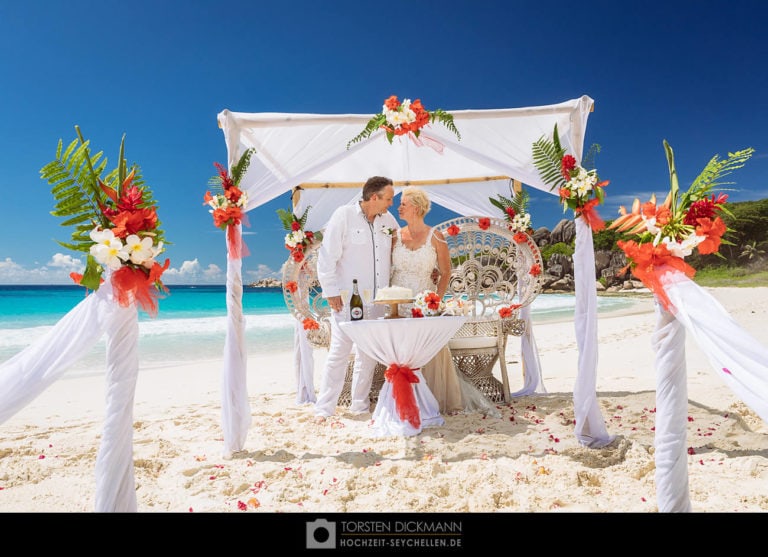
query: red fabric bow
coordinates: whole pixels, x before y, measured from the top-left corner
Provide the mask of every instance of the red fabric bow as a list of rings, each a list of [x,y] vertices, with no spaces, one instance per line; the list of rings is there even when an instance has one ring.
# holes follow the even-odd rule
[[[421,425],[420,413],[412,384],[420,382],[419,379],[411,368],[407,366],[400,366],[397,364],[391,364],[385,372],[385,379],[391,383],[393,396],[398,414],[401,420],[409,422],[414,428],[419,429]]]
[[[695,275],[696,271],[681,258],[672,255],[663,243],[655,246],[651,243],[638,244],[631,240],[625,242],[620,240],[616,243],[634,263],[632,271],[658,298],[666,310],[672,312],[671,303],[661,283],[661,275],[673,269],[683,272],[687,277],[692,279]]]
[[[575,210],[576,216],[581,215],[589,225],[592,231],[595,232],[605,229],[605,224],[601,217],[598,214],[594,206],[600,203],[597,198],[593,198],[585,203],[583,206]]]
[[[164,266],[154,263],[148,274],[144,270],[127,266],[123,266],[112,274],[113,295],[121,307],[127,307],[136,301],[150,317],[156,317],[158,310],[158,303],[159,291],[154,285],[161,285],[162,290],[167,294],[168,290],[160,281],[161,274],[169,267],[170,260],[166,259]]]
[[[231,224],[227,226],[226,235],[227,239],[228,255],[231,260],[238,260],[248,256],[250,254],[249,250],[242,237],[240,228],[236,225]]]

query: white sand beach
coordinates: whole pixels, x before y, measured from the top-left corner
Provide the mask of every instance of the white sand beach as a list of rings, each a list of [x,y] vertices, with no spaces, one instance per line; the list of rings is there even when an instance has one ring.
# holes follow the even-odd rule
[[[476,414],[447,416],[445,426],[426,429],[417,437],[376,439],[369,435],[370,418],[354,418],[343,409],[323,424],[314,424],[311,405],[296,406],[292,353],[248,358],[248,385],[253,419],[244,451],[223,459],[220,401],[221,358],[189,365],[140,370],[134,409],[134,455],[138,512],[637,512],[656,513],[654,446],[655,375],[651,336],[656,325],[652,298],[643,298],[633,310],[600,316],[597,394],[609,432],[617,436],[614,443],[602,449],[582,448],[573,434],[573,395],[578,355],[572,321],[534,324],[547,394],[516,399],[508,406],[500,404],[501,420]],[[96,457],[100,442],[104,407],[104,376],[64,377],[0,427],[0,512],[93,512]],[[768,512],[768,426],[721,382],[694,341],[688,337],[686,347],[689,398],[688,465],[693,512]],[[742,327],[763,344],[768,346],[768,288],[708,288]],[[522,386],[518,338],[511,336],[507,353],[513,392]],[[316,386],[326,352],[317,350]]]

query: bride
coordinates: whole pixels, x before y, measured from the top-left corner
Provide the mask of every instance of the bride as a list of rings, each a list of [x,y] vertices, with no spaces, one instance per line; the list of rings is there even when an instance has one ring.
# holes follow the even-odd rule
[[[431,202],[422,189],[412,186],[403,189],[398,210],[399,218],[406,222],[406,226],[399,229],[392,244],[392,267],[390,284],[410,288],[414,294],[427,290],[435,291],[440,298],[444,296],[450,279],[451,265],[447,244],[442,233],[424,223],[424,217],[430,210]],[[500,417],[500,413],[490,401],[455,369],[450,350],[447,345],[428,363],[422,367],[422,373],[431,391],[439,403],[441,413],[477,412]],[[399,314],[404,317],[410,317],[412,304],[400,304]],[[433,277],[434,268],[439,271],[439,279],[435,285]]]

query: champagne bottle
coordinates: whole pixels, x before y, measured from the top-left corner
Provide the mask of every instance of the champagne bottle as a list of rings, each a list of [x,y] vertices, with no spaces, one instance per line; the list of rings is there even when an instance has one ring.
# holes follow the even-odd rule
[[[363,305],[363,301],[359,293],[358,288],[358,284],[357,279],[353,279],[353,291],[349,302],[350,308],[350,319],[353,321],[358,320],[362,320],[364,316]]]

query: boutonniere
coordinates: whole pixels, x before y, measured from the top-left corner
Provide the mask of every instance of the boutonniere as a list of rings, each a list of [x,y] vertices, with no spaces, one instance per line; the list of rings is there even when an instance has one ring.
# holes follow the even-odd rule
[[[380,232],[392,238],[395,232],[395,229],[390,227],[382,226]]]

